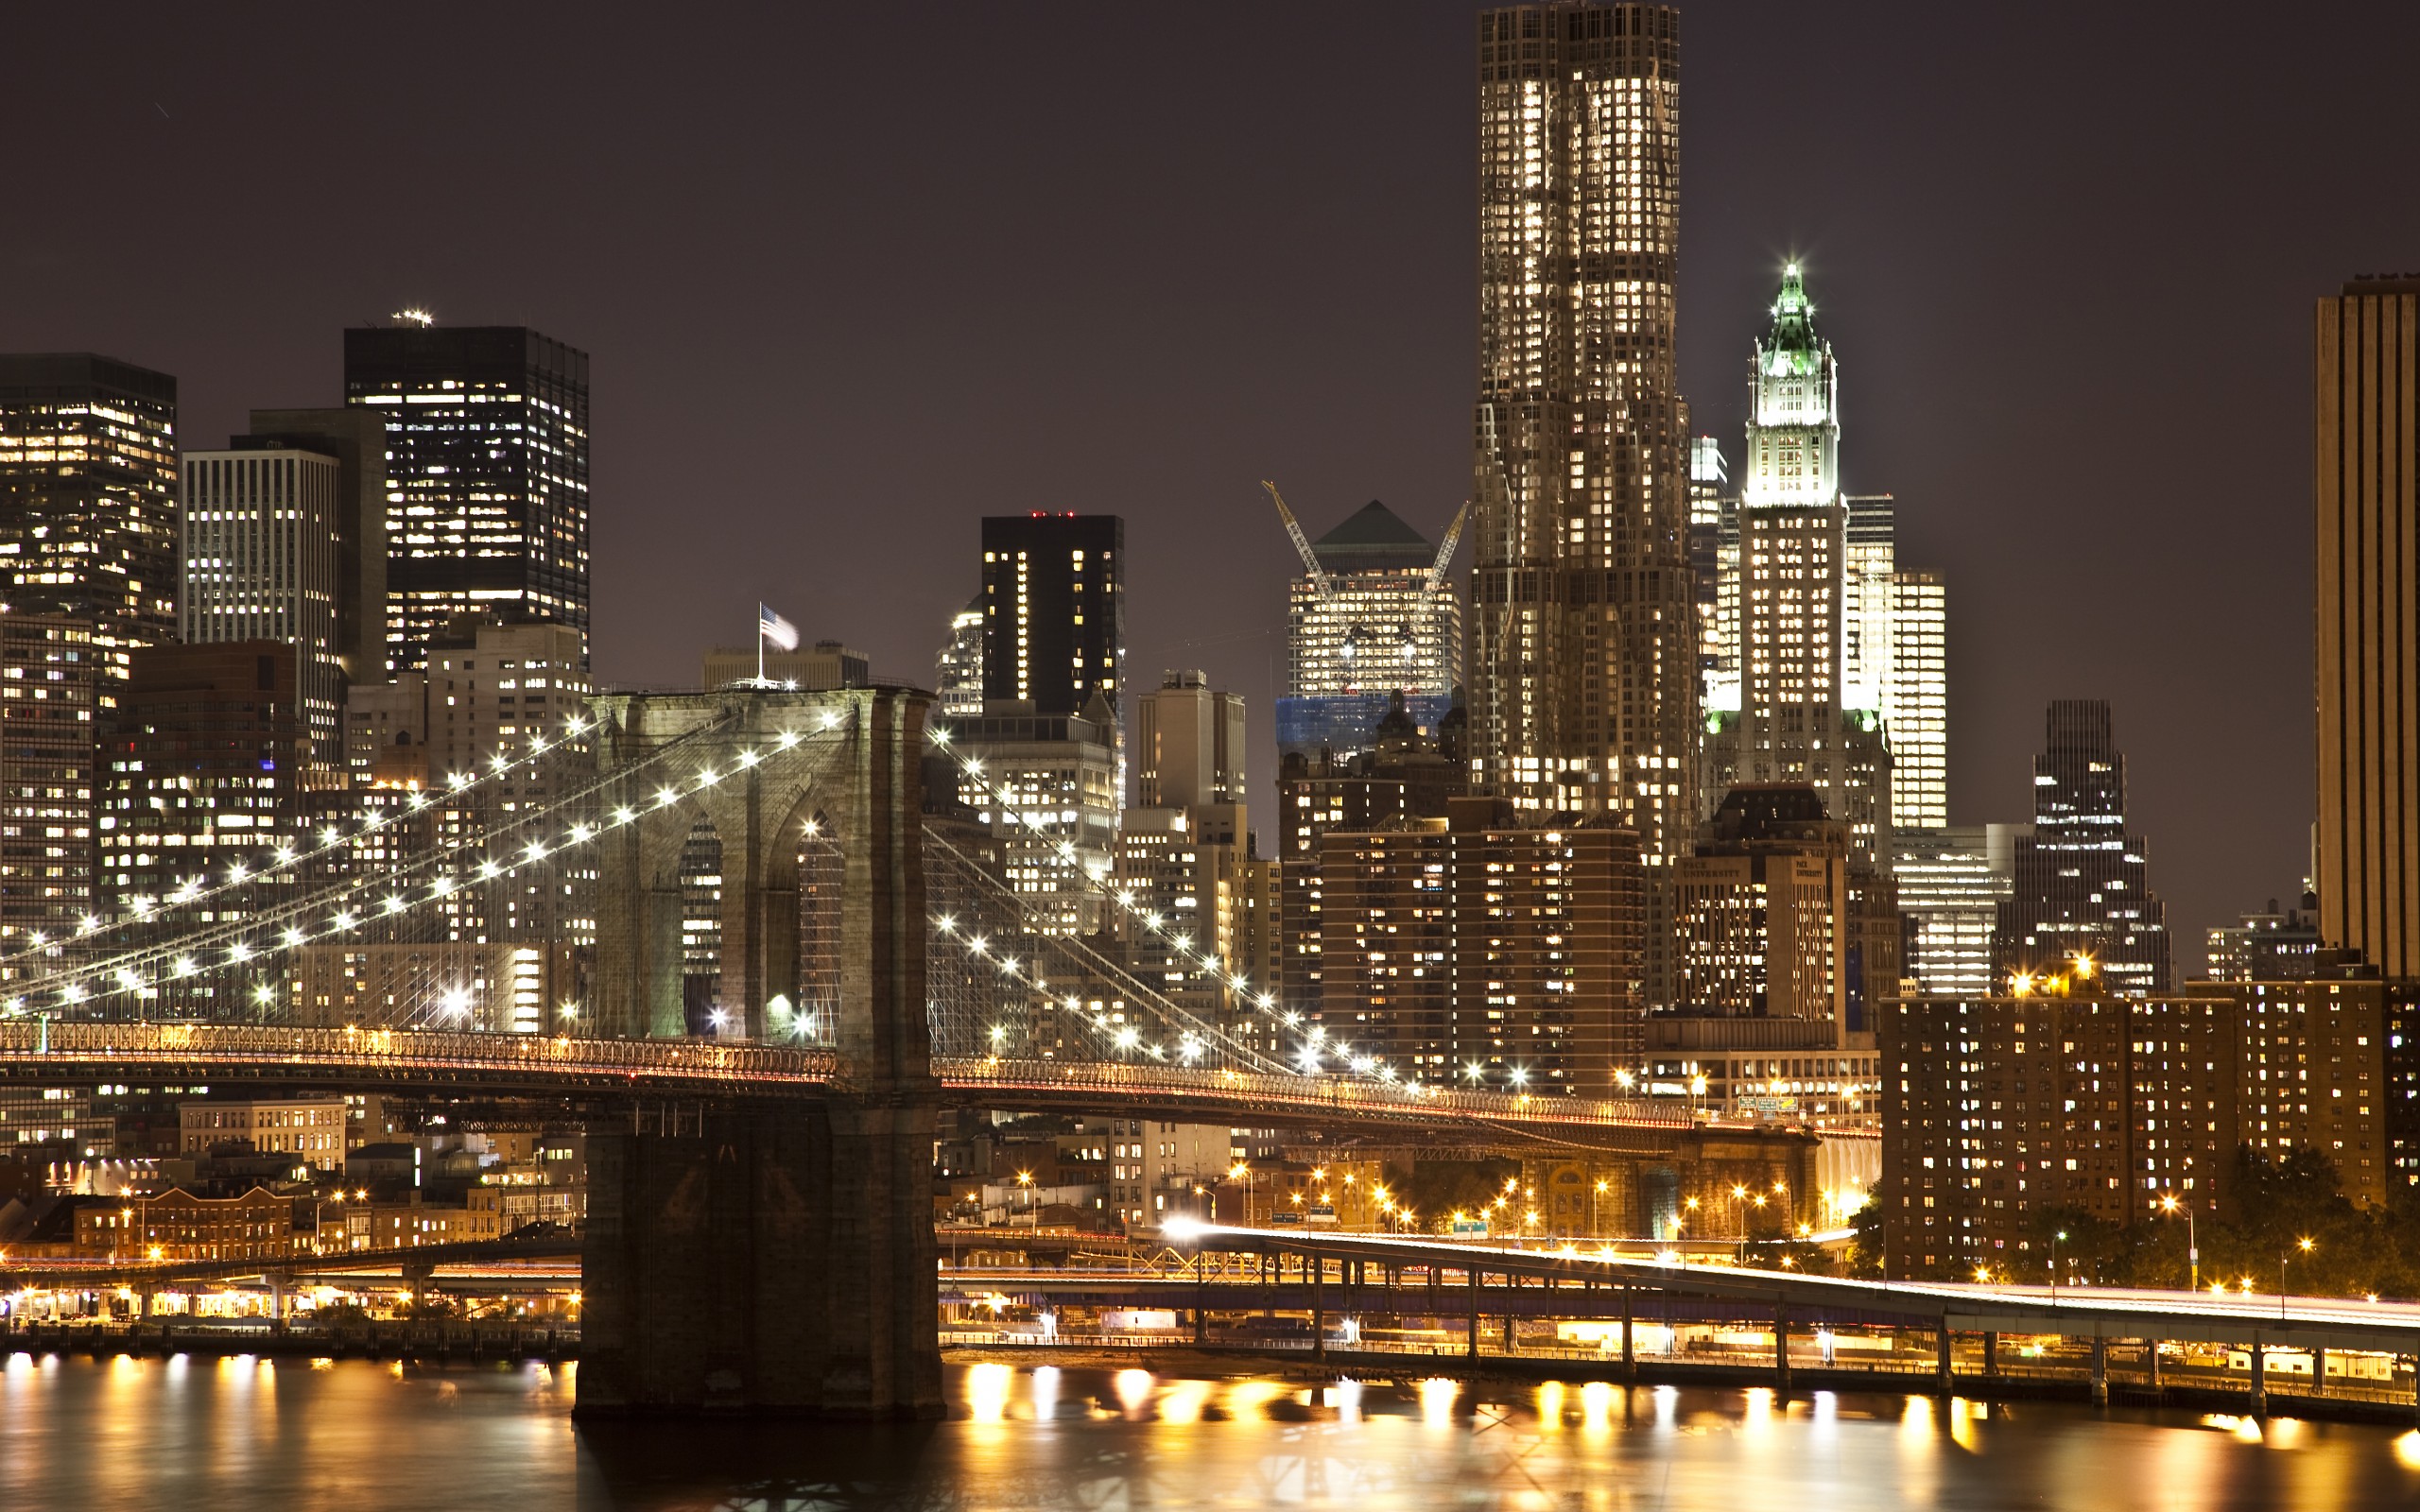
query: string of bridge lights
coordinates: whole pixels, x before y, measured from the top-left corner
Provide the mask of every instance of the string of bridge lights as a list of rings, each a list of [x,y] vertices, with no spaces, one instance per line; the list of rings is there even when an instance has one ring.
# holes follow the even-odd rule
[[[313,894],[278,901],[246,919],[203,925],[188,933],[187,948],[207,948],[204,940],[256,932],[325,906],[330,900],[371,890],[379,879],[358,875],[337,879]],[[365,841],[397,815],[375,816],[349,834],[334,824],[321,831],[322,843],[306,856],[280,847],[278,866],[232,875],[228,884],[205,890],[197,877],[166,901],[171,908],[209,899],[307,859],[323,858],[349,841]],[[169,959],[180,948],[173,943],[139,945],[50,974],[39,987],[64,977],[111,974]],[[678,754],[687,744],[722,727],[734,716],[728,714],[649,751],[644,760],[559,799],[556,807],[584,799],[601,789]],[[471,792],[483,782],[498,781],[584,730],[588,722],[580,719],[577,730],[568,724],[563,738],[514,759],[498,752],[485,776],[458,772],[448,778],[447,796]],[[400,864],[387,881],[438,868],[461,852],[493,845],[498,836],[483,832],[449,839]],[[146,899],[136,910],[137,922],[153,922],[156,910]],[[522,829],[544,816],[535,815],[519,817],[504,830]],[[433,799],[413,803],[413,813],[424,809]]]
[[[1196,946],[1188,934],[1171,932],[1169,920],[1138,903],[1132,888],[1117,888],[1087,876],[1087,883],[1145,930],[1167,938],[1189,969],[1197,969],[1213,983],[1221,983],[1285,1030],[1304,1030],[1301,1045],[1289,1061],[1294,1070],[1306,1076],[1322,1074],[1330,1057],[1340,1068],[1413,1097],[1438,1095],[1440,1088],[1404,1077],[1378,1057],[1354,1055],[1349,1042],[1328,1040],[1323,1025],[1303,1025],[1301,1014],[1279,1007],[1273,992],[1253,989],[1244,973],[1230,971],[1207,945]],[[946,751],[951,736],[946,727],[935,726],[930,736],[990,798],[993,811],[1042,835],[1044,821],[1039,813],[1019,809],[983,773],[980,759]],[[1117,1022],[1102,1007],[1089,1007],[1072,994],[1062,1003],[1119,1048],[1166,1061],[1171,1053],[1165,1043],[1146,1043],[1135,1025]],[[992,943],[980,934],[960,935],[953,919],[943,915],[933,921],[944,936],[963,939],[971,955],[991,958]],[[1181,1063],[1191,1064],[1207,1049],[1207,1041],[1189,1028],[1180,1036],[1175,1053]],[[995,962],[1003,975],[1017,979],[1021,969],[1015,959],[1000,955]],[[1056,841],[1059,857],[1072,863],[1076,854],[1071,841]],[[995,1024],[989,1031],[996,1055],[1009,1031]],[[1036,972],[1030,978],[1037,991],[1047,991],[1047,983]]]
[[[370,839],[406,814],[389,810],[372,815],[350,833],[333,822],[320,831],[320,844],[308,848],[290,843],[273,847],[269,862],[253,868],[233,863],[224,883],[206,887],[198,876],[160,902],[147,898],[133,900],[130,905],[137,921],[147,921],[161,907],[179,907],[208,902],[250,884],[256,884],[338,850]],[[515,758],[497,752],[485,772],[457,772],[450,774],[442,795],[450,799],[468,795],[488,783],[498,782],[588,730],[592,722],[579,714],[567,720],[563,735],[551,742],[541,736],[533,737],[523,756]],[[43,954],[53,945],[91,936],[111,927],[88,913],[75,932],[49,941],[41,931],[31,933],[29,948],[0,956],[2,966]],[[437,799],[435,789],[414,790],[404,805],[409,814],[418,814]]]
[[[619,806],[595,823],[574,823],[551,842],[534,837],[509,861],[488,856],[470,875],[443,872],[417,889],[418,897],[391,891],[374,909],[338,908],[313,928],[290,926],[268,940],[238,940],[225,947],[220,961],[208,961],[182,953],[167,960],[166,978],[180,981],[212,970],[254,967],[308,946],[340,940],[368,922],[400,916],[418,906],[444,902],[467,883],[504,880],[598,839],[759,765],[768,756],[795,748],[807,736],[786,730],[761,747],[741,750],[725,771],[703,766],[682,785],[667,783],[657,790],[652,802]],[[50,976],[0,1005],[12,1015],[50,1011],[52,1006],[32,1001],[36,993],[52,992],[58,1009],[79,1008],[153,986],[133,969],[130,955],[89,964]],[[634,772],[670,756],[679,743],[671,743],[640,765],[613,774],[598,785],[625,781]],[[442,1003],[446,1012],[468,1016],[468,994],[451,993]],[[829,733],[842,723],[838,712],[826,712],[818,733]],[[271,1001],[275,988],[264,982],[253,988],[256,1001]],[[141,954],[156,957],[175,949],[173,945]],[[461,842],[451,850],[488,843],[485,838]],[[258,924],[231,925],[237,933]],[[497,766],[493,776],[510,769],[510,765]]]

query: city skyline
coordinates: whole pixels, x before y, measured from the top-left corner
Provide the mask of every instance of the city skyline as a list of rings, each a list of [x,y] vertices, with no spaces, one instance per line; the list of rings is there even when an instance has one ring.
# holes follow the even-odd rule
[[[336,403],[338,331],[424,302],[448,325],[526,320],[599,356],[596,666],[600,681],[669,680],[741,631],[750,594],[793,605],[803,631],[866,647],[877,674],[919,679],[972,584],[940,572],[906,594],[876,589],[856,566],[884,551],[972,543],[979,516],[1034,507],[1126,513],[1133,524],[1133,677],[1196,664],[1256,707],[1254,765],[1268,774],[1289,556],[1255,484],[1275,475],[1314,530],[1377,496],[1433,537],[1466,495],[1473,125],[1466,100],[1473,9],[1443,6],[1309,18],[1278,52],[1251,22],[1200,38],[1200,57],[1148,92],[1119,84],[1104,106],[1132,117],[1195,192],[1241,209],[1186,277],[1199,297],[1141,349],[1125,331],[1151,287],[1087,261],[1082,278],[1045,266],[1068,245],[1053,194],[1022,207],[943,161],[944,119],[876,146],[870,166],[808,165],[826,198],[871,204],[890,171],[938,175],[963,215],[1000,231],[998,264],[917,320],[977,321],[991,352],[915,402],[863,316],[805,297],[790,256],[821,241],[796,208],[679,190],[696,230],[651,234],[627,213],[759,107],[732,104],[653,155],[590,123],[561,187],[503,200],[511,172],[469,164],[467,124],[398,167],[405,185],[461,213],[506,206],[528,248],[475,251],[414,227],[344,237],[388,204],[337,199],[311,241],[284,252],[228,217],[231,237],[137,251],[87,239],[121,221],[67,191],[66,215],[19,232],[15,291],[0,299],[12,350],[93,350],[178,376],[185,443],[238,433],[251,406]],[[1782,46],[1759,7],[1684,6],[1691,71],[1680,283],[1681,374],[1694,433],[1737,437],[1736,367],[1779,263],[1803,255],[1849,360],[1858,439],[1843,487],[1897,491],[1908,557],[1941,569],[1953,593],[1952,822],[2021,819],[2038,711],[2052,696],[2109,697],[2126,726],[2139,812],[2182,936],[2291,892],[2303,873],[2310,806],[2308,443],[2302,426],[2254,421],[2307,404],[2308,301],[2359,272],[2393,270],[2416,227],[2399,207],[2266,221],[2212,243],[2178,207],[2218,188],[2223,162],[2296,163],[2314,204],[2409,145],[2359,88],[2299,88],[2312,113],[2258,137],[2176,79],[2249,77],[2253,41],[2108,19],[2094,58],[2066,63],[2081,110],[2024,124],[2048,31],[2011,18],[1866,9]],[[256,107],[184,92],[219,43],[167,21],[103,72],[60,38],[27,101],[80,96],[55,118],[163,160],[164,205],[211,209],[218,156],[280,145],[312,162],[389,140],[367,108],[407,88],[473,94],[493,79],[475,60],[446,80],[368,62],[355,98],[273,85]],[[996,125],[984,169],[1029,189],[1065,118],[981,77],[1000,47],[1036,70],[1090,67],[1094,42],[1055,61],[995,20],[969,16],[936,62]],[[1773,78],[1824,71],[1855,103],[1805,184],[1757,177],[1756,157],[1782,128]],[[935,270],[884,231],[878,248],[812,254],[808,279],[863,279],[862,255],[899,264],[873,285],[887,309]],[[2044,250],[2125,198],[2119,263],[2086,271]],[[1149,415],[1098,377],[1150,349],[1184,354]],[[816,134],[804,127],[705,167],[704,184],[777,172]],[[1136,251],[1200,230],[1147,195],[1122,201],[1122,243]],[[774,336],[716,398],[679,389],[770,320]],[[802,424],[806,477],[732,442],[775,422]],[[2251,443],[2214,458],[2173,438],[2213,406]],[[1305,273],[1336,240],[1372,270],[1345,290]],[[342,27],[278,44],[303,59],[359,55]],[[2116,334],[2130,356],[2109,365],[2049,358]],[[1215,113],[1235,128],[1218,147],[1166,133]],[[2226,774],[2201,758],[2217,708],[2228,709]],[[1104,172],[1140,146],[1084,141],[1071,149]],[[577,43],[604,84],[619,75],[608,40]],[[1236,116],[1219,74],[1250,79],[1260,109]],[[2401,14],[2382,9],[2359,29],[2366,60]],[[829,360],[756,359],[814,336]],[[1066,438],[1107,433],[1107,451],[1073,463]],[[2143,181],[2145,165],[2191,146],[2184,169]],[[1897,129],[1911,110],[1939,124],[1929,142]],[[1328,90],[1340,57],[1376,64]],[[857,100],[838,77],[821,112]],[[1061,334],[1063,356],[1024,338]]]

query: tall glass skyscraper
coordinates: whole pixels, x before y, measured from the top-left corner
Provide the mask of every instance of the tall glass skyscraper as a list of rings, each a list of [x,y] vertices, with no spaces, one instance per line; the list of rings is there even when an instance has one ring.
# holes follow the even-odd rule
[[[121,706],[136,648],[175,641],[179,562],[175,378],[90,353],[0,355],[0,955],[21,957],[37,949],[55,954],[95,905],[99,735]],[[0,968],[0,983],[48,969],[31,956]]]
[[[1400,694],[1417,728],[1433,737],[1448,710],[1461,675],[1462,642],[1461,604],[1448,588],[1428,586],[1449,566],[1420,533],[1374,499],[1310,545],[1319,570],[1307,566],[1288,585],[1288,683],[1275,710],[1280,752],[1341,761],[1373,747],[1393,696]]]
[[[60,612],[89,624],[104,679],[126,680],[132,648],[176,640],[179,533],[176,429],[177,386],[175,378],[90,353],[0,355],[0,593],[16,612]]]
[[[2420,279],[2408,276],[2355,280],[2317,304],[2314,350],[2318,810],[2314,886],[2325,942],[2357,949],[2388,978],[2420,976],[2420,640],[2415,640],[2415,603],[2420,603],[2420,507],[2412,482],[2420,472],[2420,446],[2411,419],[2412,395],[2420,389]]]
[[[1689,509],[1685,420],[1678,394],[1674,335],[1679,197],[1679,15],[1670,6],[1553,2],[1489,9],[1478,17],[1479,328],[1468,698],[1475,779],[1519,808],[1618,814],[1637,825],[1651,880],[1663,872],[1694,827],[1698,628],[1687,547]]]
[[[401,319],[392,327],[349,329],[345,334],[345,402],[378,408],[388,423],[388,627],[390,671],[425,670],[428,641],[458,616],[474,610],[571,625],[586,636],[589,618],[589,397],[587,354],[525,327],[440,327]]]

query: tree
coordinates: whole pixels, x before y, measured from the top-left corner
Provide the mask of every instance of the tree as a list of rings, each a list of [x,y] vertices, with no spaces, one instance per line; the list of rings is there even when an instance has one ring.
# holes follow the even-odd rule
[[[1869,1194],[1867,1202],[1851,1216],[1849,1223],[1856,1235],[1848,1253],[1848,1274],[1864,1279],[1881,1279],[1884,1275],[1883,1205],[1879,1199]]]

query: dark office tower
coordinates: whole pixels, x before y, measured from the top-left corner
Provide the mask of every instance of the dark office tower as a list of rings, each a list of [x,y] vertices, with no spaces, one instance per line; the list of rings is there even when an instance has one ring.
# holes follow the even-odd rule
[[[2036,760],[2034,833],[2016,839],[2012,895],[1999,903],[1993,939],[1993,978],[1996,990],[2008,991],[2011,977],[2064,971],[2079,954],[2092,959],[2094,971],[2120,993],[2142,996],[2169,990],[2170,949],[2162,902],[2147,886],[2146,846],[2125,832],[2125,762],[2114,744],[2111,709],[2105,700],[2055,700],[2048,706],[2047,753]]]
[[[1475,429],[1476,551],[1468,622],[1468,697],[1475,780],[1519,808],[1616,813],[1638,830],[1650,880],[1651,920],[1663,923],[1661,882],[1696,824],[1697,616],[1687,546],[1689,462],[1674,342],[1679,181],[1677,11],[1664,5],[1553,3],[1492,9],[1478,16],[1478,376]],[[1651,995],[1668,986],[1668,960],[1650,960]]]
[[[178,526],[176,455],[176,381],[171,377],[89,353],[0,355],[0,596],[18,611],[63,614],[89,624],[104,679],[124,682],[133,647],[173,641],[177,636]]]
[[[2420,641],[2414,640],[2420,602],[2420,447],[2411,408],[2420,387],[2420,276],[2357,280],[2317,304],[2315,407],[2318,802],[2316,888],[2325,941],[2358,950],[2388,978],[2420,977]]]
[[[1026,701],[1042,716],[1063,716],[1082,712],[1096,691],[1102,694],[1113,710],[1118,709],[1123,686],[1123,520],[1115,515],[1034,514],[983,519],[983,697],[988,701]]]
[[[589,404],[587,354],[524,327],[438,327],[401,321],[391,328],[350,328],[345,334],[346,404],[375,407],[387,422],[388,659],[391,671],[425,670],[428,641],[457,616],[472,610],[556,621],[587,632],[589,618]]]

